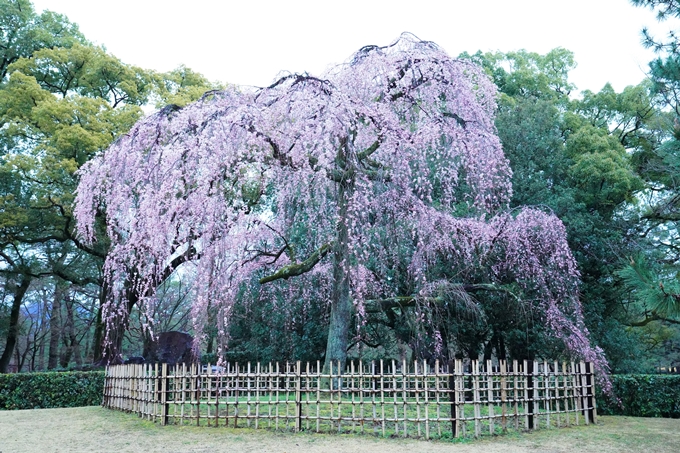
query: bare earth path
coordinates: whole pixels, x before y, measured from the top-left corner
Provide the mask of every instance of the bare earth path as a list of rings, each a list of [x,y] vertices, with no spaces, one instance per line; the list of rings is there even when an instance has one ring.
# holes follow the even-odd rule
[[[368,435],[325,435],[278,433],[262,430],[236,430],[224,428],[161,426],[140,420],[136,416],[107,410],[98,407],[51,409],[20,411],[0,411],[0,453],[101,452],[127,453],[132,452],[211,452],[272,452],[287,453],[344,452],[435,453],[442,452],[465,453],[517,453],[522,452],[543,453],[582,452],[613,453],[617,452],[676,453],[680,452],[680,420],[619,417],[600,417],[597,426],[579,427],[498,437],[461,443],[435,442],[406,439],[381,439]]]

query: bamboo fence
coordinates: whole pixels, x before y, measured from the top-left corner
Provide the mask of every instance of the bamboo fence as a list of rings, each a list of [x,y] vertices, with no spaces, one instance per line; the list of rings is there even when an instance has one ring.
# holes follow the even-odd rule
[[[319,361],[313,367],[308,363],[226,365],[222,367],[179,364],[116,365],[107,367],[103,403],[104,407],[135,413],[144,418],[166,424],[186,424],[298,430],[368,432],[384,436],[405,436],[441,438],[503,433],[509,430],[541,429],[593,423],[597,417],[592,363],[522,362],[456,361],[444,365],[421,363],[410,364],[390,362],[352,363],[341,373],[337,364],[324,372]]]

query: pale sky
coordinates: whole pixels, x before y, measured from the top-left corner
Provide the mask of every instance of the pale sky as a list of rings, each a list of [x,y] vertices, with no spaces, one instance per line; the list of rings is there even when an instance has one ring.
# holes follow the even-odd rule
[[[105,47],[124,62],[159,71],[168,71],[183,63],[213,81],[259,86],[269,85],[280,71],[304,72],[319,76],[329,65],[343,62],[356,50],[368,44],[387,45],[407,30],[422,39],[436,42],[453,57],[461,52],[526,50],[543,54],[556,47],[564,47],[574,52],[578,66],[571,74],[571,81],[580,89],[600,90],[607,81],[618,91],[643,79],[653,53],[640,45],[640,30],[647,25],[663,37],[669,25],[659,25],[651,11],[634,7],[626,0],[490,0],[475,2],[467,0],[346,0],[342,1],[304,0],[181,0],[32,0],[38,12],[47,9],[64,14],[77,23],[88,39]]]

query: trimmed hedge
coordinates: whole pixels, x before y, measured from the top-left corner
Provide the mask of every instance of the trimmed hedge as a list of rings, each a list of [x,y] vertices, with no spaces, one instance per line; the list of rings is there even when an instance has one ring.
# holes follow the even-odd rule
[[[598,413],[604,415],[620,415],[648,417],[680,418],[680,375],[612,375],[613,393],[611,397],[598,393],[597,398]]]
[[[56,372],[34,373],[0,374],[0,410],[55,408],[101,405],[104,383],[105,371],[89,371],[87,372]]]

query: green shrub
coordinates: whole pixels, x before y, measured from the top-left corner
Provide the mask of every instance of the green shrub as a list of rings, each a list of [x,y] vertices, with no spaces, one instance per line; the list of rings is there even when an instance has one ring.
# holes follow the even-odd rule
[[[680,375],[612,375],[613,395],[609,396],[597,394],[598,413],[604,415],[622,415],[648,417],[680,418]]]
[[[101,404],[104,384],[104,371],[90,371],[86,372],[60,372],[5,374],[0,374],[0,410],[51,408],[76,407]]]

